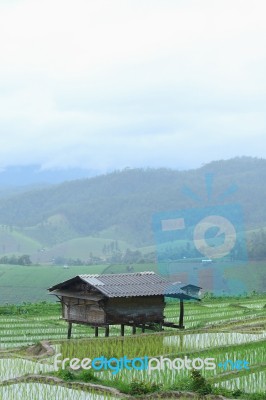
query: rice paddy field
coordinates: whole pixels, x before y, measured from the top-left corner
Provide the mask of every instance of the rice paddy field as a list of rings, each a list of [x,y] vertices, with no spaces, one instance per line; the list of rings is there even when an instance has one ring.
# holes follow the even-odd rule
[[[131,328],[127,328],[124,337],[119,337],[119,327],[110,327],[110,337],[104,337],[104,330],[99,330],[99,338],[94,338],[94,329],[80,325],[73,325],[72,340],[66,340],[67,328],[66,324],[61,318],[60,306],[56,303],[25,304],[20,306],[0,306],[0,400],[13,399],[30,400],[41,399],[101,400],[127,397],[126,394],[116,393],[76,384],[72,376],[63,381],[51,381],[49,376],[55,376],[53,356],[61,353],[63,358],[92,358],[104,356],[108,359],[113,357],[120,358],[125,356],[129,359],[146,356],[158,358],[162,356],[171,360],[178,358],[214,358],[217,368],[210,370],[202,369],[201,374],[211,386],[214,393],[228,393],[228,398],[266,399],[266,296],[261,295],[256,297],[204,300],[200,303],[185,302],[185,331],[168,328],[161,332],[142,333],[137,328],[137,335],[132,335]],[[152,386],[155,382],[161,392],[190,390],[191,371],[187,369],[170,369],[166,361],[160,370],[133,370],[121,369],[117,374],[110,370],[94,371],[92,380],[102,385],[119,389],[127,388],[135,382]],[[42,341],[48,341],[54,351],[54,355],[36,354],[26,350]],[[178,320],[179,306],[175,301],[168,301],[166,308],[166,320],[174,322]],[[227,359],[234,363],[238,360],[245,360],[248,364],[248,368],[231,368],[231,364],[223,365]]]

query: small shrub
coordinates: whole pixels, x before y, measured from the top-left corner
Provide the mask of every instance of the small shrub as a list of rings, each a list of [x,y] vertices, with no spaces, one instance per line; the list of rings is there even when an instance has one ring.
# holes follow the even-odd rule
[[[211,385],[208,383],[207,383],[206,379],[202,376],[198,370],[194,370],[194,368],[191,373],[192,375],[192,390],[202,395],[210,394],[212,391]]]
[[[129,393],[133,395],[138,395],[150,393],[160,390],[161,386],[161,385],[151,382],[146,382],[137,380],[133,380],[129,385]]]
[[[74,374],[70,371],[67,369],[61,369],[57,372],[57,376],[62,379],[66,381],[70,381],[74,379]]]
[[[78,374],[77,379],[85,382],[96,381],[100,381],[100,379],[96,377],[92,371],[90,370],[83,370]]]
[[[192,389],[192,381],[189,377],[185,377],[181,380],[178,380],[176,383],[172,384],[169,388],[170,390],[174,390],[191,391]]]
[[[232,395],[235,399],[236,398],[241,397],[239,396],[243,395],[243,391],[242,391],[238,389],[234,391],[233,390]]]

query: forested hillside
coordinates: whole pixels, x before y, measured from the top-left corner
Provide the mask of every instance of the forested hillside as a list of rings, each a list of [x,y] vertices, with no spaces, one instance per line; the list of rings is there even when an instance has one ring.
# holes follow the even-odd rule
[[[243,205],[246,229],[252,229],[266,226],[266,207],[265,203],[266,193],[266,160],[246,157],[224,161],[216,161],[195,170],[183,171],[177,171],[166,169],[127,169],[92,178],[72,181],[42,189],[15,195],[7,199],[0,199],[0,223],[10,235],[14,231],[29,238],[34,241],[35,250],[38,244],[48,246],[58,245],[72,239],[86,236],[114,240],[122,240],[136,247],[152,245],[154,241],[151,225],[152,216],[155,212],[202,206],[209,204],[223,204],[235,202]],[[213,184],[206,187],[206,174],[213,173]]]

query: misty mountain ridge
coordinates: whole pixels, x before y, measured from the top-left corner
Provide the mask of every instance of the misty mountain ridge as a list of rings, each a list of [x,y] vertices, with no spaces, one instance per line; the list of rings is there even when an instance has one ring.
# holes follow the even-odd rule
[[[2,244],[2,253],[22,253],[31,248],[34,253],[43,247],[57,249],[53,254],[71,253],[71,245],[75,246],[76,255],[79,251],[78,239],[88,247],[85,238],[89,238],[93,249],[98,239],[104,246],[104,241],[118,240],[126,246],[141,247],[154,245],[154,238],[151,223],[153,214],[158,212],[205,206],[211,204],[223,204],[237,203],[243,206],[246,230],[260,228],[266,225],[265,185],[266,177],[266,160],[247,157],[241,157],[228,160],[215,161],[195,170],[177,171],[165,168],[127,169],[85,179],[80,179],[12,195],[11,197],[0,199],[0,223],[3,228],[0,237]],[[80,249],[80,253],[86,253],[85,249]]]
[[[78,179],[82,179],[89,178],[93,176],[99,175],[99,171],[95,170],[88,169],[82,168],[61,168],[53,169],[43,168],[39,165],[31,165],[21,166],[10,166],[0,170],[0,188],[2,187],[6,188],[27,187],[27,186],[57,184],[67,181]]]

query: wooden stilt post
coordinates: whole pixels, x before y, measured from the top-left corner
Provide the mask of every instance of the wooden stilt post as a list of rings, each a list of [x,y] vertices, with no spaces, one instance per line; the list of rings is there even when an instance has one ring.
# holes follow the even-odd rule
[[[99,332],[98,327],[99,326],[95,326],[95,337],[98,337]]]
[[[142,324],[142,328],[141,329],[142,333],[145,333],[145,324]]]
[[[72,324],[73,323],[69,322],[68,327],[68,331],[67,338],[70,339],[71,337],[72,328]]]
[[[179,326],[182,330],[184,327],[183,323],[184,319],[184,302],[182,297],[180,300],[180,309],[179,322]]]
[[[124,324],[121,324],[121,336],[124,336]]]
[[[132,327],[132,333],[133,335],[136,334],[136,327],[134,324]]]
[[[109,326],[108,324],[105,328],[105,337],[109,337]]]

